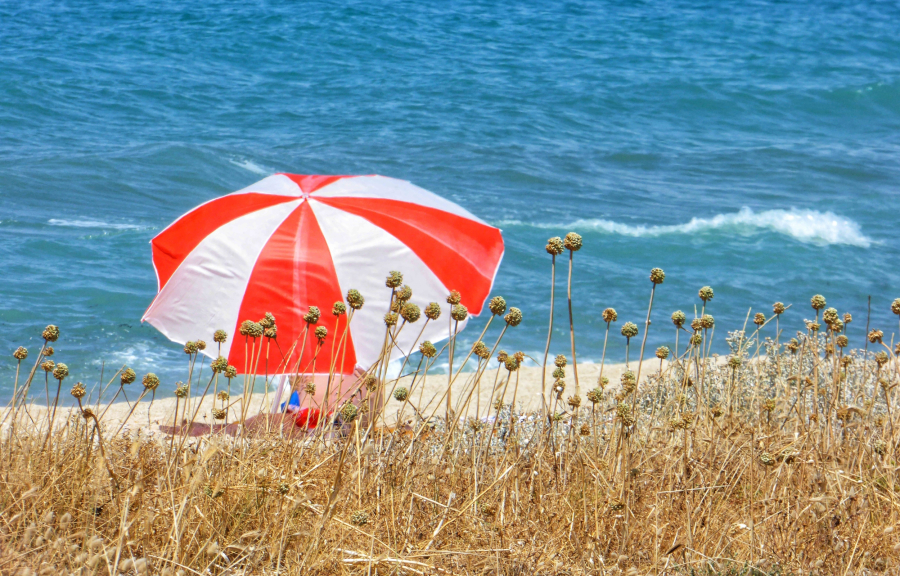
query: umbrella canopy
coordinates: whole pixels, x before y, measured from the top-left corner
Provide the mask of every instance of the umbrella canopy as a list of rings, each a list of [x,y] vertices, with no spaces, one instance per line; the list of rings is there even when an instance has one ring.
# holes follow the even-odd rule
[[[503,254],[502,234],[456,204],[405,181],[379,176],[337,176],[276,174],[234,193],[207,202],[179,218],[151,241],[153,261],[158,279],[158,294],[142,318],[177,343],[210,338],[216,329],[225,329],[230,334],[220,353],[243,374],[257,369],[248,365],[249,348],[237,333],[242,320],[259,320],[267,311],[275,314],[278,335],[260,360],[258,371],[267,370],[269,374],[293,372],[299,360],[301,371],[308,371],[316,354],[316,372],[328,372],[333,361],[336,372],[350,374],[357,365],[368,367],[380,358],[385,331],[384,316],[390,306],[391,290],[384,285],[388,270],[399,270],[414,293],[411,301],[423,308],[432,301],[442,305],[442,318],[427,325],[421,339],[436,341],[450,336],[448,292],[458,290],[471,315],[481,313]],[[337,317],[331,313],[334,302],[344,302],[348,289],[357,289],[366,299],[364,307],[354,313],[345,345],[340,342],[347,326],[347,316]],[[303,345],[304,316],[312,305],[322,309],[318,325],[327,327],[329,335],[319,351],[311,328]],[[396,357],[410,353],[425,317],[400,332]],[[216,356],[216,346],[209,346],[205,353]]]

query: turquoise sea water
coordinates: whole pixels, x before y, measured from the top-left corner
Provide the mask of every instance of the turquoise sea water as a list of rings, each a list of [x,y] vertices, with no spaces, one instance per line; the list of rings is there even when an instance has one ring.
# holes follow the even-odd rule
[[[668,277],[657,293],[649,345],[671,344],[675,335],[667,316],[678,307],[692,314],[698,287],[713,285],[718,340],[742,325],[748,310],[769,312],[775,299],[794,304],[781,325],[799,329],[815,292],[856,317],[848,335],[862,345],[868,295],[872,295],[872,324],[888,332],[896,325],[888,304],[900,294],[897,233],[900,180],[900,10],[896,3],[798,2],[473,2],[206,2],[189,7],[167,0],[151,2],[0,3],[0,333],[0,396],[10,395],[16,345],[39,349],[41,328],[52,321],[63,330],[55,359],[68,363],[73,379],[96,383],[103,362],[112,372],[123,363],[160,374],[165,390],[185,375],[185,355],[139,318],[156,292],[148,240],[180,214],[212,197],[231,192],[276,171],[331,174],[378,173],[405,179],[452,199],[504,230],[507,250],[494,290],[525,311],[525,322],[507,335],[503,348],[542,354],[548,313],[549,257],[542,251],[547,237],[575,230],[584,236],[585,248],[575,256],[574,288],[579,359],[600,360],[604,325],[598,313],[607,305],[642,326],[654,265],[664,268]],[[554,353],[568,351],[565,300],[560,300]],[[608,354],[614,360],[624,359],[624,342],[616,330]]]

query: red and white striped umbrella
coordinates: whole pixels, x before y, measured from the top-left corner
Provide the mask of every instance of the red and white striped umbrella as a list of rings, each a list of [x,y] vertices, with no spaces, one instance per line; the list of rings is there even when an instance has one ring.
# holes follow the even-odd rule
[[[471,315],[480,313],[490,290],[504,250],[500,232],[456,204],[405,181],[379,176],[338,176],[275,174],[232,194],[209,201],[179,218],[150,242],[160,291],[142,318],[179,344],[200,338],[209,339],[217,328],[228,330],[230,338],[222,347],[222,355],[243,374],[249,371],[243,338],[236,336],[242,320],[258,320],[268,311],[276,316],[278,353],[270,353],[268,372],[290,372],[297,363],[308,367],[317,346],[311,329],[305,346],[299,341],[305,325],[303,318],[310,306],[318,306],[322,313],[318,325],[327,326],[329,335],[318,354],[317,371],[327,372],[331,358],[337,358],[336,372],[350,374],[357,365],[369,367],[381,356],[391,290],[384,285],[389,270],[399,270],[414,293],[411,301],[423,308],[430,302],[439,302],[444,312],[438,322],[430,322],[421,338],[436,341],[449,337],[447,294],[458,289]],[[343,301],[350,288],[359,290],[367,302],[353,317],[347,344],[333,357],[348,319],[330,314],[334,303]],[[425,319],[401,332],[398,342],[401,351],[410,352]],[[288,363],[284,358],[293,347],[295,353]],[[205,351],[215,357],[215,345]]]

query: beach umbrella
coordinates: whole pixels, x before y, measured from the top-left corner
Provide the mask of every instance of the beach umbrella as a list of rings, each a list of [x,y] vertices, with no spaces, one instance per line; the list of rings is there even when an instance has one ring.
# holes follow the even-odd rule
[[[230,333],[220,352],[241,373],[280,373],[307,372],[328,373],[332,363],[336,373],[350,374],[357,365],[366,368],[380,359],[385,336],[385,314],[389,311],[391,290],[384,285],[388,271],[399,270],[413,293],[411,301],[424,309],[431,301],[441,304],[442,316],[426,326],[421,340],[439,341],[451,335],[449,291],[458,290],[471,315],[479,315],[490,292],[504,249],[500,232],[456,204],[405,181],[381,176],[328,176],[277,173],[234,193],[204,203],[173,222],[151,241],[153,262],[158,277],[158,294],[142,318],[176,343],[210,338],[218,328]],[[267,311],[276,317],[277,337],[255,347],[238,333],[241,321],[261,319]],[[345,301],[349,289],[358,290],[365,299],[364,307],[355,312],[344,340],[348,317],[331,314],[334,303]],[[427,319],[423,317],[400,332],[393,358],[413,352],[415,341]],[[304,316],[313,305],[322,311],[317,324],[306,331]],[[323,325],[329,334],[320,347],[313,331]],[[212,342],[203,353],[216,357],[218,347]]]

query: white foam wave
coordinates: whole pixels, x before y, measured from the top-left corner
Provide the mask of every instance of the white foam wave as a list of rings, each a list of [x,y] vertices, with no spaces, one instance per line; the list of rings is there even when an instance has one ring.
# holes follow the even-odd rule
[[[119,230],[131,230],[142,229],[146,227],[137,224],[119,223],[112,223],[93,220],[85,220],[49,219],[48,224],[55,226],[73,227],[80,228],[110,229]]]
[[[231,159],[230,162],[234,165],[245,169],[251,172],[261,175],[265,175],[267,176],[273,173],[273,171],[265,169],[265,168],[249,160],[245,159]]]
[[[719,214],[709,218],[694,218],[683,224],[656,226],[630,225],[603,219],[582,219],[566,224],[530,224],[519,221],[507,221],[499,223],[499,227],[526,225],[544,228],[584,230],[592,230],[633,237],[652,237],[676,234],[692,234],[723,230],[767,230],[788,236],[802,242],[824,245],[841,244],[868,248],[874,241],[862,233],[859,224],[848,218],[831,213],[812,210],[770,210],[755,212],[747,206],[735,213]]]

